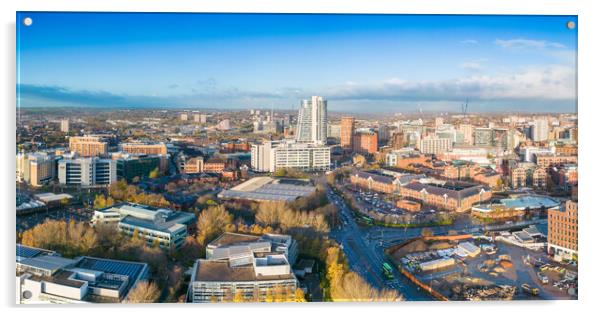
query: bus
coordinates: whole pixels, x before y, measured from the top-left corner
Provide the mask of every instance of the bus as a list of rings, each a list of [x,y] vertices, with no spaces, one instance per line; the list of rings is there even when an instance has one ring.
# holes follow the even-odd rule
[[[384,275],[386,279],[393,279],[393,270],[389,263],[385,262],[382,266],[383,274]]]

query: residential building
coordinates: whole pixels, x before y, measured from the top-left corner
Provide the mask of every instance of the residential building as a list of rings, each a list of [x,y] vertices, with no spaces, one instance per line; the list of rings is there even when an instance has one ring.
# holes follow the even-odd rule
[[[180,120],[183,121],[188,121],[188,114],[186,113],[181,113],[180,116]]]
[[[69,133],[70,127],[70,123],[69,119],[62,119],[60,122],[60,128],[61,132],[65,133]]]
[[[578,254],[578,203],[570,200],[564,203],[558,210],[550,210],[548,213],[548,253],[553,255],[558,259],[575,259]]]
[[[353,151],[359,153],[366,153],[373,154],[378,151],[378,134],[372,131],[357,131],[353,136]]]
[[[547,168],[554,165],[567,164],[577,164],[578,160],[578,156],[570,156],[560,155],[545,153],[535,154],[535,160],[536,164],[540,167]]]
[[[146,241],[148,245],[157,245],[164,248],[179,248],[184,242],[188,234],[188,230],[189,226],[193,226],[195,222],[195,217],[193,213],[183,212],[177,212],[169,209],[152,207],[150,206],[131,203],[123,203],[99,210],[95,210],[91,222],[93,225],[104,224],[117,224],[119,231],[131,236],[137,233],[139,237]]]
[[[78,154],[79,156],[83,157],[108,156],[108,141],[104,137],[98,136],[86,135],[88,136],[75,136],[69,137],[69,147],[70,151]]]
[[[198,259],[193,266],[191,280],[188,291],[188,300],[194,303],[221,302],[235,301],[235,297],[245,301],[266,301],[267,296],[276,297],[285,300],[293,300],[298,283],[291,267],[296,261],[297,246],[295,240],[287,235],[266,234],[262,236],[258,236],[229,233],[225,233],[209,244],[206,249],[206,259]]]
[[[340,133],[341,135],[341,145],[344,149],[348,149],[349,150],[353,148],[353,137],[355,129],[355,118],[353,117],[342,117],[341,122],[341,129]]]
[[[302,100],[301,107],[299,110],[296,133],[296,140],[299,142],[322,144],[326,144],[327,136],[327,101],[319,96],[312,96],[310,100]]]
[[[279,169],[286,168],[291,168],[309,171],[324,171],[330,169],[330,148],[322,145],[306,143],[298,143],[294,141],[269,141],[259,145],[253,145],[251,149],[251,167],[255,170],[261,172],[274,172]]]
[[[117,174],[116,161],[109,159],[105,159],[97,157],[85,158],[63,159],[58,162],[58,180],[61,185],[89,187],[100,186],[107,186],[116,181],[117,179]]]
[[[400,188],[400,194],[403,198],[421,202],[424,205],[428,205],[439,208],[443,210],[461,212],[470,210],[473,205],[480,204],[491,199],[492,193],[488,186],[461,182],[442,181],[430,179],[425,179],[418,181],[413,181]]]
[[[537,168],[535,168],[532,173],[532,186],[538,188],[546,188],[548,179],[548,173],[546,169],[541,167]]]
[[[549,134],[549,124],[547,119],[536,119],[531,127],[531,139],[534,141],[544,141],[548,140]]]
[[[525,168],[517,167],[518,168],[513,168],[511,171],[511,183],[513,188],[522,188],[527,186],[527,171]]]
[[[55,173],[56,159],[54,155],[43,152],[38,152],[34,153],[25,153],[17,154],[16,159],[16,180],[19,182],[24,182],[29,184],[34,187],[40,187],[53,181],[55,177]]]

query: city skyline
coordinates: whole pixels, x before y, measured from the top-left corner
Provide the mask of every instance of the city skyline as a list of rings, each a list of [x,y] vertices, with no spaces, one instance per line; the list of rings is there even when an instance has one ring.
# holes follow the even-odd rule
[[[319,94],[330,101],[330,110],[345,112],[459,111],[460,104],[469,98],[469,112],[576,112],[576,29],[568,29],[565,23],[578,20],[575,16],[482,16],[287,14],[193,14],[165,13],[161,14],[125,13],[24,13],[17,13],[17,21],[30,16],[34,22],[30,27],[18,22],[17,33],[18,107],[68,106],[91,107],[248,109],[253,108],[297,109],[300,99]]]

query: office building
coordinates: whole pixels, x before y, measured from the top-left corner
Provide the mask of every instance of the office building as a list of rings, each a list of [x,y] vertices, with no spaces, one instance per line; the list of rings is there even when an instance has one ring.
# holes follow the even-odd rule
[[[104,224],[117,224],[119,231],[131,236],[137,231],[139,237],[146,241],[148,245],[157,245],[164,248],[179,248],[184,242],[188,234],[188,227],[194,225],[195,217],[193,213],[183,212],[177,212],[172,210],[131,203],[123,203],[100,210],[95,210],[91,222],[93,225]]]
[[[158,155],[133,154],[114,153],[116,154],[112,154],[112,159],[116,161],[117,179],[124,179],[128,182],[132,182],[136,178],[140,180],[149,177],[151,172],[155,170],[161,170],[161,165],[162,157]]]
[[[325,171],[330,169],[330,148],[322,145],[306,143],[299,143],[292,141],[269,141],[260,145],[254,144],[251,149],[251,166],[255,171],[262,172],[274,172],[279,169],[288,168],[298,169],[306,171]]]
[[[474,145],[477,146],[493,146],[494,142],[494,133],[493,129],[489,128],[475,128],[474,131]]]
[[[401,187],[399,194],[404,198],[420,202],[424,205],[428,205],[439,208],[443,210],[461,212],[469,210],[476,204],[480,204],[491,199],[492,193],[488,186],[470,183],[460,182],[445,181],[430,179],[410,182],[406,185]]]
[[[277,298],[287,301],[294,299],[295,292],[298,286],[298,282],[291,267],[295,263],[297,254],[297,245],[294,239],[287,235],[267,234],[260,236],[230,233],[225,233],[206,246],[206,259],[198,259],[193,266],[191,280],[188,291],[188,300],[194,303],[221,302],[233,301],[236,296],[245,301],[266,301],[267,297]]]
[[[84,157],[107,156],[108,152],[108,141],[104,137],[98,136],[75,136],[69,137],[69,147],[70,151],[78,154],[79,156]]]
[[[326,135],[330,138],[340,139],[341,137],[341,125],[335,124],[329,124],[328,127],[328,135]]]
[[[61,132],[65,133],[69,133],[70,127],[70,123],[69,119],[62,119],[60,122],[60,128]]]
[[[96,157],[92,158],[85,158],[65,159],[58,161],[58,180],[61,185],[89,187],[102,186],[107,186],[116,181],[117,179],[117,174],[116,161],[109,159],[103,159]]]
[[[60,304],[71,303],[117,303],[126,300],[131,291],[142,280],[146,280],[149,275],[149,267],[146,263],[97,258],[84,256],[71,259],[62,257],[53,251],[25,246],[17,243],[16,250],[16,266],[17,304],[29,304],[52,303]]]
[[[353,137],[355,130],[355,121],[354,117],[342,117],[341,122],[341,128],[340,132],[341,142],[340,142],[342,147],[349,150],[353,148]]]
[[[168,152],[166,144],[162,142],[130,142],[128,143],[123,143],[119,144],[120,151],[127,153],[134,154],[157,155],[167,155]]]
[[[426,154],[441,154],[450,151],[452,148],[452,140],[448,138],[441,138],[434,136],[428,136],[420,141],[419,149],[421,153]]]
[[[361,131],[357,130],[353,137],[353,151],[357,153],[366,153],[373,154],[378,151],[378,134],[370,130],[363,130]]]
[[[572,260],[576,258],[578,254],[578,203],[570,200],[564,203],[558,210],[548,210],[548,253],[552,255],[557,259],[567,259]]]
[[[312,96],[311,100],[302,100],[301,107],[299,110],[296,133],[296,140],[300,142],[322,144],[326,144],[327,136],[327,101],[319,96]]]

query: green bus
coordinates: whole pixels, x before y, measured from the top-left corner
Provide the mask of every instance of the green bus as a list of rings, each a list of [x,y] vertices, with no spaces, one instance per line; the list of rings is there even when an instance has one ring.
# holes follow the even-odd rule
[[[386,279],[392,279],[394,278],[393,274],[393,270],[391,266],[386,262],[382,264],[383,275],[384,275]]]

